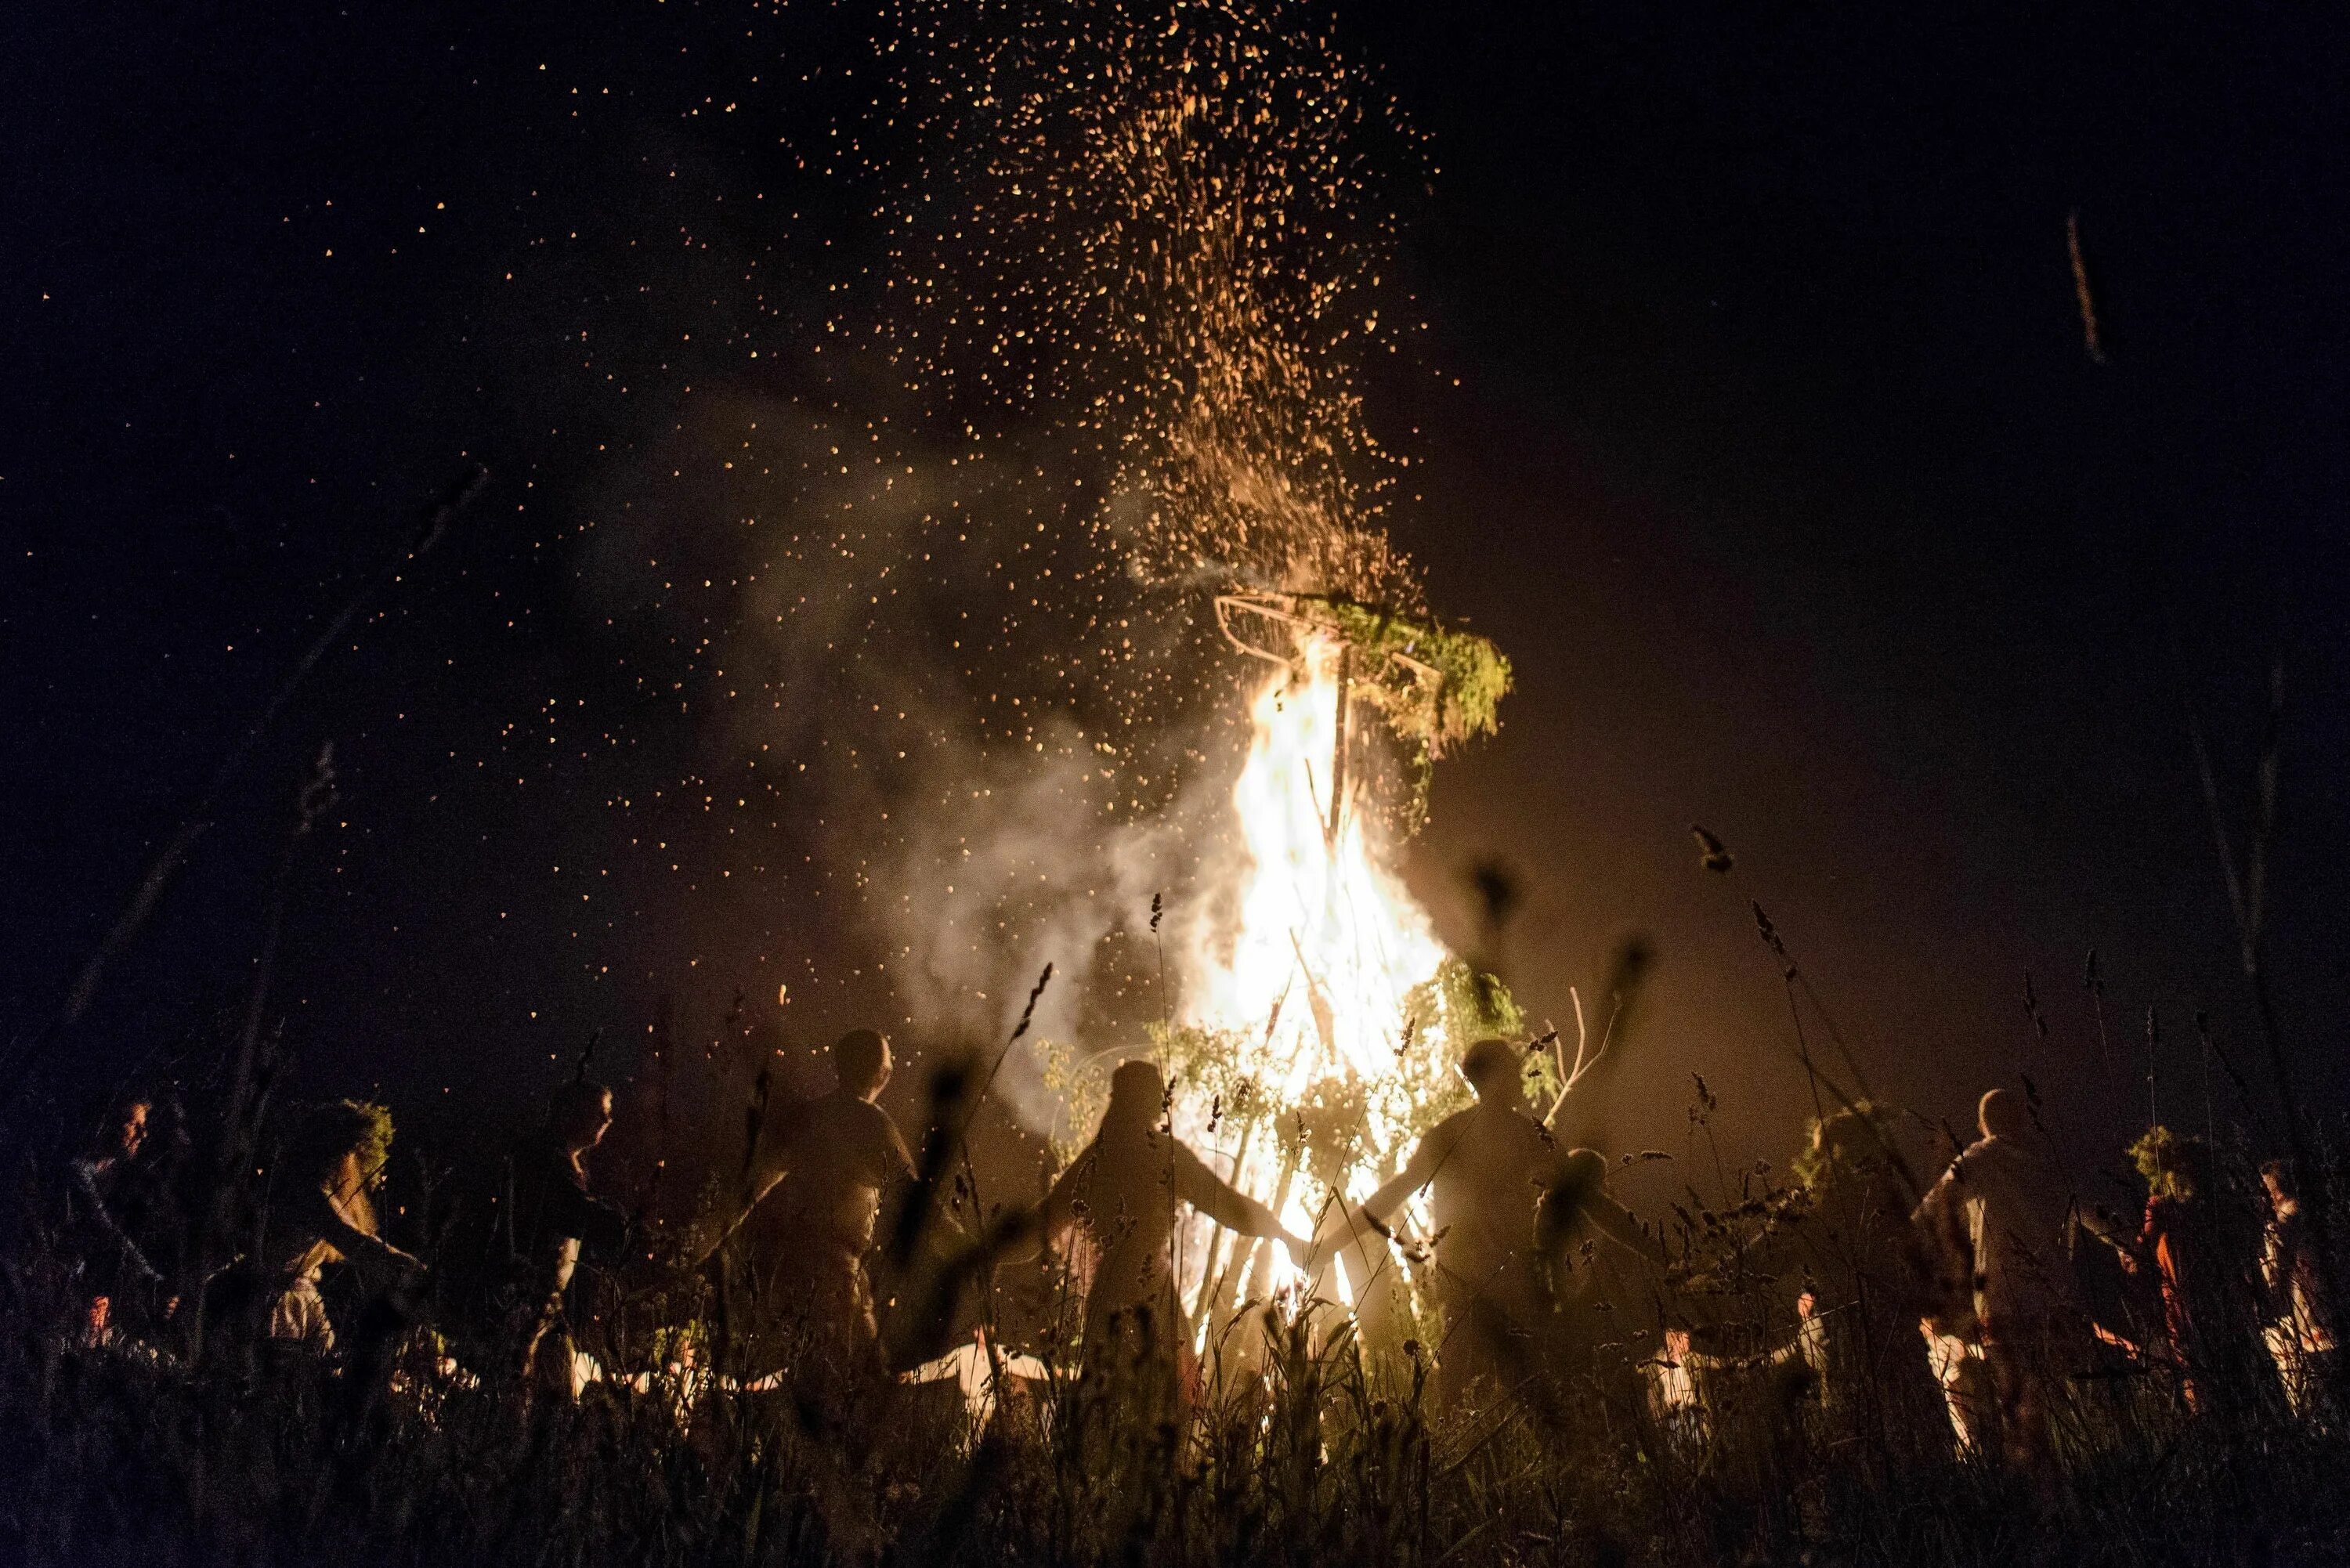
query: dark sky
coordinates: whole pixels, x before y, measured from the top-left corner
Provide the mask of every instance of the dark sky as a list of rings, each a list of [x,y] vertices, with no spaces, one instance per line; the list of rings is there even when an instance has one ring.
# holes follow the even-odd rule
[[[1463,868],[1499,857],[1525,888],[1503,968],[1532,1012],[1561,1019],[1635,929],[1659,952],[1650,1005],[1598,1129],[1613,1142],[1680,1147],[1691,1070],[1725,1090],[1725,1121],[1750,1153],[1779,1153],[1807,1101],[1777,976],[1746,908],[1762,902],[1879,1091],[1939,1117],[2022,1067],[2084,1137],[2111,1138],[2143,1105],[2145,1009],[2160,1009],[2165,1114],[2200,1122],[2197,1007],[2269,1103],[2184,714],[2203,715],[2232,822],[2247,822],[2269,665],[2284,668],[2281,806],[2268,894],[2272,971],[2288,1050],[2337,1104],[2349,732],[2343,672],[2344,39],[2295,7],[2087,9],[1973,28],[1895,8],[1346,5],[1327,8],[1432,140],[1434,192],[1410,211],[1406,267],[1433,326],[1421,373],[1372,386],[1372,423],[1416,462],[1398,534],[1428,569],[1432,603],[1499,639],[1520,673],[1500,737],[1444,765],[1409,874],[1457,940],[1471,935]],[[697,719],[651,699],[579,582],[582,537],[612,457],[731,374],[687,337],[741,327],[743,255],[780,269],[832,229],[851,247],[866,198],[777,166],[776,136],[857,101],[868,26],[853,8],[644,2],[555,6],[16,7],[0,26],[0,335],[9,409],[0,422],[0,1023],[34,1029],[202,782],[312,635],[472,459],[496,476],[485,501],[328,664],[265,743],[154,926],[59,1056],[74,1083],[105,1085],[241,985],[293,791],[320,738],[337,742],[342,803],[296,872],[281,999],[312,1087],[506,1106],[597,1024],[632,1040],[663,992],[689,1033],[712,1034],[738,987],[754,1012],[814,970],[784,1036],[819,1040],[887,998],[820,900],[743,890],[779,842],[729,836],[682,804],[616,830],[612,800],[701,778]],[[2064,235],[2077,210],[2111,362],[2084,354]],[[2100,951],[2114,1063],[2102,1075],[2081,974]],[[1737,853],[1728,879],[1699,868],[1692,822]],[[600,877],[598,932],[578,936],[578,867]],[[785,250],[767,192],[805,207]],[[2029,969],[2051,1030],[2036,1040],[2022,1000]]]

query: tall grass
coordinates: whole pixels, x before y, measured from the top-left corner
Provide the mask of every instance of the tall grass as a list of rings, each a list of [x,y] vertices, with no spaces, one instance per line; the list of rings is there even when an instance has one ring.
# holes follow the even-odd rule
[[[1572,1355],[1520,1346],[1501,1357],[1515,1387],[1440,1412],[1428,1382],[1443,1341],[1375,1353],[1329,1308],[1274,1303],[1242,1326],[1258,1339],[1243,1358],[1230,1334],[1209,1345],[1195,1419],[1141,1423],[1101,1404],[1068,1364],[1077,1302],[1062,1289],[1023,1334],[1050,1376],[1006,1389],[993,1421],[977,1430],[952,1384],[811,1394],[807,1383],[758,1386],[757,1374],[805,1363],[784,1303],[721,1299],[709,1276],[676,1261],[586,1278],[576,1314],[583,1346],[611,1374],[569,1407],[452,1368],[444,1342],[420,1324],[384,1337],[391,1357],[373,1369],[193,1338],[184,1315],[96,1345],[65,1239],[27,1225],[5,1261],[6,1337],[0,1339],[0,1561],[36,1563],[2314,1563],[2350,1560],[2342,1431],[2294,1417],[2260,1355],[2213,1355],[2193,1410],[2171,1372],[2117,1355],[2066,1387],[2053,1465],[2024,1474],[1956,1441],[1887,1377],[1823,1387],[1801,1356],[1759,1365],[1793,1333],[1790,1281],[1757,1262],[1791,1193],[1749,1182],[1683,1214],[1671,1278],[1618,1281],[1601,1310],[1554,1326]],[[1696,1407],[1661,1397],[1666,1327],[1691,1323],[1714,1359]],[[943,1345],[984,1315],[969,1290],[906,1292],[936,1318],[912,1338]],[[1819,1278],[1820,1298],[1840,1303],[1854,1281]]]

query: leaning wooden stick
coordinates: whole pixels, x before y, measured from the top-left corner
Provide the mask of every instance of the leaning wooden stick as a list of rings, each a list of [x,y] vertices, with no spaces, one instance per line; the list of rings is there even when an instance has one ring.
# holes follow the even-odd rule
[[[0,1099],[0,1108],[13,1105],[25,1090],[39,1057],[86,1013],[109,965],[140,933],[198,839],[210,829],[214,807],[289,702],[351,625],[379,595],[401,582],[408,569],[439,545],[453,520],[483,493],[488,484],[488,471],[477,464],[437,503],[398,556],[371,575],[312,642],[215,770],[178,827],[154,857],[130,900],[78,971],[63,1003],[49,1023],[16,1051],[16,1080]]]

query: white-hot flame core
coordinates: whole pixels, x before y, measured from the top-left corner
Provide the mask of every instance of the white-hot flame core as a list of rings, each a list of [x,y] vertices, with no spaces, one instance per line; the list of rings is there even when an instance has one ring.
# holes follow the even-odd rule
[[[1409,991],[1434,976],[1447,954],[1428,917],[1374,847],[1357,787],[1341,807],[1335,846],[1327,832],[1340,694],[1335,649],[1316,643],[1301,677],[1277,672],[1252,700],[1253,741],[1232,797],[1250,860],[1231,950],[1194,968],[1185,1002],[1190,1021],[1208,1027],[1263,1033],[1276,1004],[1282,1011],[1263,1082],[1281,1098],[1295,1097],[1315,1079],[1344,1067],[1374,1080],[1393,1070]],[[1315,1016],[1326,1006],[1332,1038],[1326,1046]]]
[[[1232,929],[1203,934],[1185,965],[1184,1022],[1237,1034],[1252,1059],[1241,1064],[1277,1108],[1297,1105],[1318,1081],[1353,1079],[1376,1088],[1397,1081],[1405,1056],[1425,1050],[1436,1019],[1407,1020],[1411,991],[1436,977],[1448,954],[1429,918],[1388,865],[1376,814],[1367,810],[1357,775],[1348,778],[1334,836],[1328,814],[1342,696],[1336,646],[1317,640],[1307,648],[1302,668],[1274,673],[1253,695],[1251,745],[1232,796],[1245,852]],[[1270,1129],[1261,1129],[1244,1147],[1223,1148],[1235,1186],[1271,1204],[1291,1231],[1311,1234],[1320,1200]],[[1374,1092],[1361,1158],[1345,1180],[1348,1198],[1359,1200],[1400,1163],[1410,1131],[1388,1096]],[[1295,1284],[1301,1277],[1277,1248],[1253,1290]],[[1188,1107],[1178,1131],[1205,1135],[1205,1107]],[[1378,721],[1358,706],[1354,723]],[[1351,1282],[1336,1287],[1351,1305]]]

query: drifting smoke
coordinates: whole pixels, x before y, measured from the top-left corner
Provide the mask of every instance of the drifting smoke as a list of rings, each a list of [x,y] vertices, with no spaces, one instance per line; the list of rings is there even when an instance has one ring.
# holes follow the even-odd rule
[[[788,897],[811,905],[831,953],[877,952],[891,994],[931,1044],[1002,1042],[1044,961],[1060,971],[1037,1011],[1037,1035],[1067,1039],[1094,1020],[1138,1022],[1142,1000],[1120,1011],[1121,974],[1095,975],[1095,956],[1155,893],[1194,878],[1191,844],[1208,825],[1187,820],[1181,772],[1204,761],[1201,734],[1218,717],[1171,680],[1188,630],[1141,610],[1134,586],[1035,497],[1053,483],[989,449],[890,443],[885,459],[851,450],[836,419],[784,403],[711,400],[654,452],[650,470],[670,475],[735,462],[741,482],[629,488],[624,524],[597,530],[587,560],[597,600],[635,605],[642,639],[691,644],[693,676],[667,683],[702,694],[705,775],[687,786],[764,802],[770,810],[751,848],[791,859]],[[1046,592],[1084,592],[1114,653],[1079,643],[1045,601]],[[1024,1116],[1052,1114],[1025,1055],[1009,1062],[998,1087]],[[721,612],[678,626],[677,585],[723,587]],[[1163,724],[1135,705],[1134,689],[1164,691]]]
[[[778,286],[764,256],[743,265],[758,302],[724,339],[764,353],[639,452],[602,502],[584,574],[598,607],[625,605],[680,701],[714,697],[708,776],[686,784],[766,807],[758,852],[789,862],[790,885],[881,949],[890,990],[912,1019],[976,1046],[1003,1039],[1045,961],[1059,969],[1036,1018],[1037,1037],[1135,1043],[1163,1007],[1147,910],[1159,892],[1194,930],[1211,895],[1232,898],[1232,794],[1261,665],[1241,670],[1216,629],[1211,595],[1233,586],[1331,592],[1417,611],[1419,584],[1380,526],[1397,459],[1366,430],[1356,377],[1366,355],[1398,351],[1407,302],[1388,279],[1395,223],[1372,171],[1414,168],[1416,143],[1382,98],[1311,19],[1278,2],[995,5],[902,0],[878,47],[888,82],[864,119],[827,129],[823,172],[868,182],[879,253],[827,286]],[[1016,1057],[999,1082],[1014,1106],[1040,1122],[1053,1108],[1030,1062]]]

